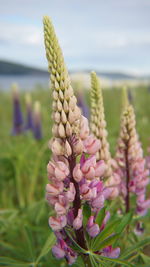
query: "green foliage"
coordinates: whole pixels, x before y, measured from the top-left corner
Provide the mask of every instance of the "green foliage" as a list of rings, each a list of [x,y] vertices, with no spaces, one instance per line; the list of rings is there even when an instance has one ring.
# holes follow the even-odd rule
[[[97,223],[100,227],[105,217],[105,212],[106,210],[104,206],[99,212],[96,218],[95,223]]]

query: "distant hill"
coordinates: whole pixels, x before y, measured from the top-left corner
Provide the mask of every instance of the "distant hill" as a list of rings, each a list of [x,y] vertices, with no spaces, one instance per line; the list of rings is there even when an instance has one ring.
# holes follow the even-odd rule
[[[22,64],[15,63],[2,60],[0,60],[0,75],[35,75],[35,76],[39,75],[43,76],[42,75],[48,76],[48,72],[46,70],[42,70],[37,68],[26,66]],[[139,76],[128,74],[121,72],[119,72],[97,71],[97,75],[111,80],[118,80],[141,79],[150,79],[150,77],[149,75],[145,76]],[[85,70],[82,70],[81,72],[84,73],[90,74],[91,70],[87,70],[89,69]],[[71,74],[77,73],[81,73],[80,72],[80,71],[71,71]]]
[[[137,76],[127,74],[119,72],[97,72],[97,75],[102,76],[109,79],[115,80],[130,79],[137,79]]]
[[[48,75],[48,72],[43,70],[39,70],[41,69],[25,66],[21,64],[14,63],[0,60],[0,75]]]
[[[137,77],[136,75],[128,74],[123,72],[111,71],[103,71],[95,70],[98,76],[103,77],[107,79],[116,80],[122,80],[137,79],[142,77]],[[86,73],[90,73],[92,71],[86,70]]]

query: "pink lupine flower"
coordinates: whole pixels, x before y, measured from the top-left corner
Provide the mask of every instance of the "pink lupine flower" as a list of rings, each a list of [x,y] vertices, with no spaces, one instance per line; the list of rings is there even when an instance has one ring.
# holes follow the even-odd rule
[[[74,220],[73,223],[73,227],[77,230],[81,228],[82,224],[83,217],[82,213],[82,209],[79,209],[78,211],[78,215],[77,216]]]
[[[87,118],[86,118],[82,116],[81,122],[80,125],[81,130],[80,133],[80,137],[83,141],[84,140],[89,136],[89,129],[88,122]]]
[[[134,233],[139,236],[140,236],[144,233],[144,229],[143,224],[142,222],[138,222],[136,225],[135,230],[134,228]]]
[[[53,207],[58,200],[58,197],[56,196],[52,196],[48,193],[47,192],[45,197],[48,202],[49,205],[53,205]]]
[[[94,198],[91,202],[92,207],[95,208],[100,209],[104,207],[104,202],[105,198],[104,198],[103,194],[99,193],[96,198]]]
[[[52,184],[48,184],[46,185],[46,189],[47,193],[51,195],[52,196],[56,196],[63,192],[64,186],[65,185],[61,182],[58,183],[60,184],[56,183],[54,185]]]
[[[47,17],[44,17],[44,33],[45,37],[46,53],[49,63],[49,67],[51,74],[51,83],[53,100],[52,107],[52,115],[54,123],[52,130],[53,136],[50,146],[52,153],[51,161],[48,164],[47,168],[49,183],[46,187],[46,198],[48,202],[52,207],[55,212],[54,216],[49,218],[49,225],[55,233],[57,239],[57,243],[52,250],[56,258],[62,258],[64,257],[69,265],[74,263],[79,253],[74,251],[71,247],[72,243],[72,238],[76,240],[79,246],[86,250],[87,250],[86,232],[88,232],[91,237],[98,235],[100,230],[98,225],[93,221],[99,211],[104,205],[104,201],[106,198],[105,188],[102,181],[99,180],[104,176],[105,166],[104,161],[96,162],[96,153],[100,148],[100,142],[94,137],[89,135],[90,131],[89,130],[88,121],[85,117],[81,116],[81,110],[76,106],[77,101],[73,91],[58,41],[55,35],[54,29]],[[85,204],[91,205],[92,218],[89,218],[87,226],[83,225],[83,217],[82,210]],[[69,235],[69,231],[72,237],[71,239]]]
[[[66,193],[66,196],[69,202],[73,202],[75,197],[76,192],[75,189],[74,184],[72,183],[70,183],[69,189]]]
[[[100,148],[100,141],[97,139],[92,135],[89,136],[85,139],[83,143],[85,148],[85,152],[92,155],[96,154],[96,153]]]
[[[76,182],[80,182],[82,180],[83,176],[83,174],[80,167],[80,166],[79,162],[78,165],[77,163],[73,170],[73,177]]]
[[[108,199],[111,194],[113,190],[113,188],[111,187],[105,187],[103,191],[103,195],[105,200]]]
[[[60,181],[64,180],[68,175],[69,174],[69,170],[65,163],[60,161],[59,160],[56,164],[55,170],[54,173],[55,177]]]
[[[55,166],[54,163],[53,164],[50,160],[47,166],[48,178],[54,177]]]
[[[68,202],[68,198],[67,200],[66,196],[62,195],[59,195],[58,200],[57,204],[56,202],[54,207],[57,214],[58,215],[64,215],[66,214],[69,207]]]
[[[83,154],[82,153],[84,150],[84,146],[82,141],[79,137],[77,140],[76,138],[73,142],[73,152],[77,155]]]
[[[58,181],[62,181],[68,176],[69,172],[69,170],[67,166],[64,162],[60,161],[58,161],[54,164],[53,162],[49,162],[49,163],[47,167],[48,174],[49,178],[55,177]]]
[[[106,169],[106,165],[103,160],[101,160],[97,162],[95,169],[95,176],[98,177],[102,177],[104,174]]]
[[[115,248],[112,248],[112,246],[107,246],[109,247],[104,248],[102,254],[101,255],[105,257],[114,258],[118,258],[120,254],[120,248],[119,247]]]
[[[53,255],[58,259],[64,258],[65,254],[65,252],[58,243],[57,245],[53,246],[52,251]]]
[[[94,237],[98,235],[100,231],[98,224],[94,223],[94,216],[91,216],[88,221],[86,229],[87,229],[88,234],[92,237]]]
[[[66,260],[67,258],[68,265],[73,265],[71,264],[75,263],[77,256],[77,255],[72,249],[68,247],[66,255]]]
[[[121,129],[120,134],[116,156],[116,160],[118,167],[117,173],[120,175],[121,179],[120,190],[125,201],[126,205],[126,212],[128,212],[130,208],[130,195],[131,193],[136,195],[136,211],[138,215],[144,216],[147,212],[148,208],[150,208],[150,200],[145,200],[146,191],[146,187],[150,181],[149,177],[149,172],[146,168],[146,163],[143,157],[143,152],[135,126],[136,125],[134,111],[132,106],[127,105],[125,110],[123,114]]]
[[[82,197],[84,200],[91,200],[91,199],[93,195],[92,193],[93,193],[91,188],[90,188],[88,184],[83,184],[82,186],[81,184],[80,190]]]
[[[52,231],[58,231],[62,229],[62,228],[66,226],[67,222],[66,216],[61,216],[56,218],[54,217],[50,217],[49,219],[49,223],[50,227],[54,230]]]
[[[96,161],[96,157],[94,156],[92,156],[88,158],[83,165],[81,169],[85,178],[91,180],[95,177],[95,173]]]
[[[63,155],[64,155],[64,150],[63,143],[60,139],[56,138],[52,139],[54,140],[51,140],[50,144],[49,144],[51,149],[53,153],[54,154],[58,156]]]
[[[137,213],[141,216],[147,215],[146,214],[149,207],[150,209],[150,199],[145,200],[145,194],[141,194],[143,195],[138,195],[137,200]]]
[[[91,188],[95,188],[97,193],[102,192],[104,188],[103,183],[102,181],[94,179],[94,180],[90,182],[89,187]]]

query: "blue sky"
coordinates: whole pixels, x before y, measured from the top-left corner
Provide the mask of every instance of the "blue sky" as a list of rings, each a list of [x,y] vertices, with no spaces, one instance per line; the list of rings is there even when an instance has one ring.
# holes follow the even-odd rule
[[[47,67],[43,42],[42,21],[43,15],[49,15],[52,19],[69,69],[79,70],[84,69],[94,70],[123,71],[142,74],[150,73],[150,0],[56,0],[4,0],[0,0],[0,58],[43,68]]]

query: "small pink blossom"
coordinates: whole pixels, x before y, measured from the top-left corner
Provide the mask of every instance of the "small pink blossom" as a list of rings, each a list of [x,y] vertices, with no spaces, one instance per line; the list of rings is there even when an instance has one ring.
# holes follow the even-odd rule
[[[87,153],[91,155],[97,154],[95,153],[98,152],[100,148],[100,140],[96,139],[93,135],[88,136],[86,139],[85,139],[83,143],[84,143],[85,151]]]
[[[52,251],[53,255],[58,259],[64,258],[65,254],[65,251],[61,248],[59,244],[55,244],[57,245],[53,246]]]
[[[112,248],[112,246],[107,246],[109,247],[104,248],[102,254],[104,257],[113,258],[118,258],[120,254],[120,248],[119,247],[115,248]]]
[[[53,185],[54,184],[48,184],[46,185],[46,189],[47,193],[48,193],[52,196],[56,196],[63,192],[64,186],[62,182],[58,183],[60,184],[57,183]]]
[[[83,218],[82,209],[79,209],[78,211],[78,215],[77,216],[74,220],[73,223],[73,227],[77,230],[81,228],[82,226],[82,222]]]
[[[104,171],[105,172],[107,167],[103,160],[101,160],[97,162],[95,169],[95,175],[96,177],[100,177],[104,175]]]
[[[73,182],[72,184],[71,182],[68,190],[66,193],[66,196],[69,202],[73,202],[75,197],[76,192],[75,189]]]
[[[80,182],[82,180],[83,176],[83,174],[80,168],[80,164],[79,163],[77,164],[76,165],[73,171],[73,177],[76,182]]]
[[[99,209],[103,208],[104,204],[104,199],[105,201],[103,194],[99,193],[97,197],[92,200],[91,204],[93,208],[95,208]]]
[[[59,181],[63,181],[69,174],[69,170],[67,166],[64,162],[58,161],[56,164],[55,170],[54,172],[55,176]]]
[[[87,231],[91,237],[94,237],[98,235],[100,231],[98,224],[94,223],[94,216],[90,216],[89,221],[88,219],[87,228],[86,226]]]
[[[89,129],[88,122],[87,118],[86,118],[83,116],[81,116],[82,118],[81,117],[80,130],[81,128],[80,132],[80,136],[82,140],[86,139],[88,137],[89,133]]]
[[[67,223],[67,221],[66,216],[60,216],[56,218],[54,217],[50,217],[49,220],[49,224],[53,231],[59,231],[65,227]]]

